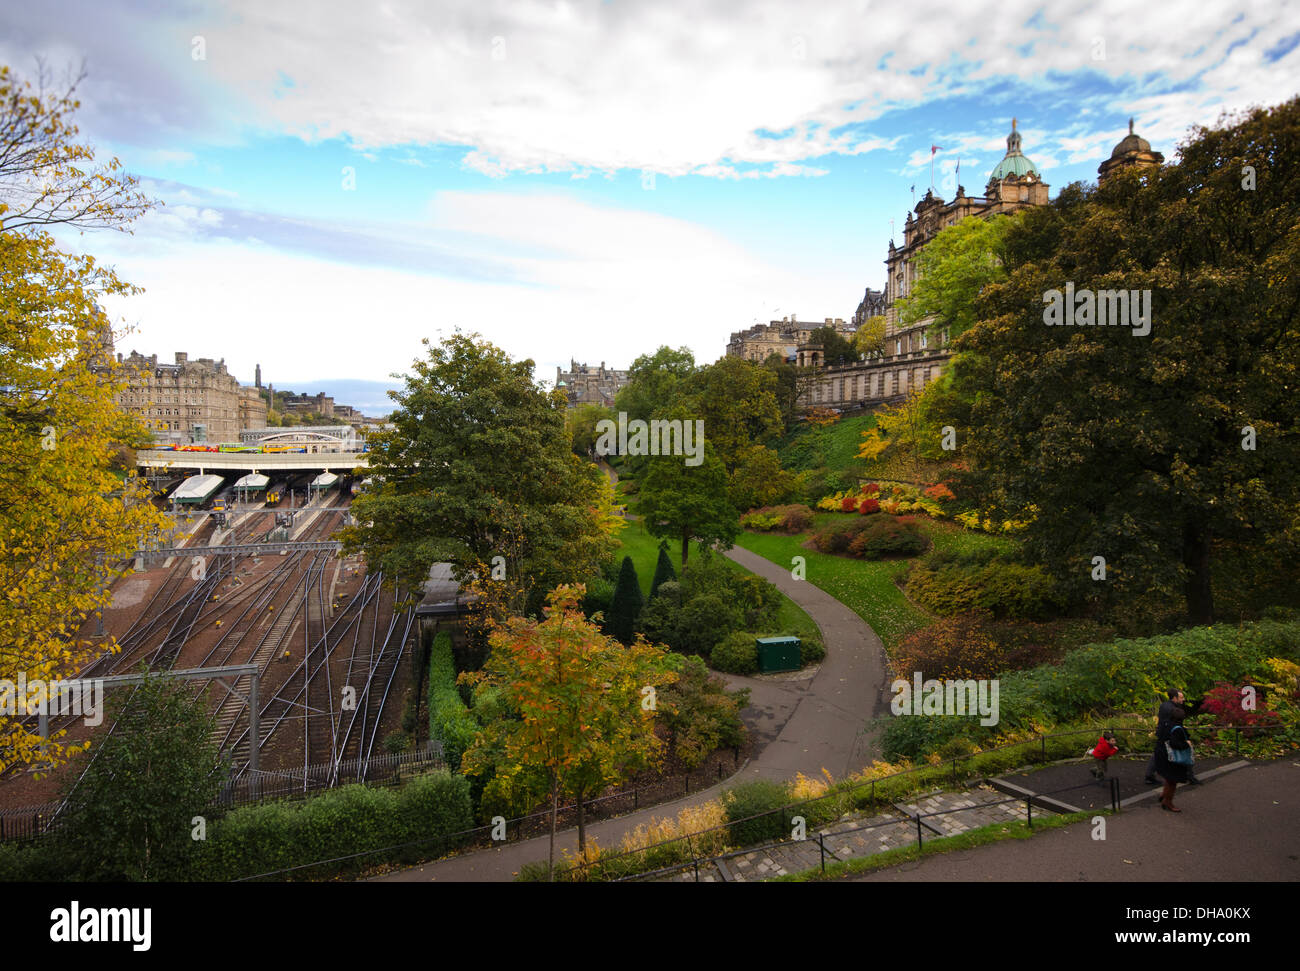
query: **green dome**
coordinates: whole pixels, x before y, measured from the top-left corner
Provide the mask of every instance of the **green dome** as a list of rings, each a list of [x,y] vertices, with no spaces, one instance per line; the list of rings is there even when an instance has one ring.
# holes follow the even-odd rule
[[[998,181],[1010,175],[1023,176],[1031,174],[1040,175],[1034,163],[1027,157],[1022,154],[1009,154],[1000,161],[991,174],[991,180]]]
[[[1011,133],[1007,137],[1007,153],[991,173],[990,182],[1000,180],[1013,175],[1020,177],[1032,174],[1041,178],[1041,175],[1032,161],[1021,153],[1021,137],[1016,128],[1016,121],[1013,117]]]

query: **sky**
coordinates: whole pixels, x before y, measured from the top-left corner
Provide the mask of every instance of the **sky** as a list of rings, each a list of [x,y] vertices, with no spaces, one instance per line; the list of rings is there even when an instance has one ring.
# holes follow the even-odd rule
[[[933,179],[935,193],[951,199],[958,183],[980,195],[1016,117],[1026,153],[1053,189],[1090,180],[1135,117],[1137,131],[1171,162],[1192,126],[1215,124],[1223,113],[1280,102],[1300,92],[1300,6],[1296,3],[968,3],[622,2],[261,2],[50,2],[0,7],[0,62],[31,78],[40,59],[57,72],[85,65],[77,123],[102,162],[115,156],[159,204],[128,235],[104,230],[60,239],[105,261],[145,292],[107,305],[120,331],[118,351],[219,358],[246,384],[260,362],[264,382],[298,390],[346,389],[338,401],[364,407],[432,341],[456,329],[480,333],[550,381],[571,360],[620,368],[662,344],[691,347],[700,363],[718,359],[732,332],[773,319],[850,318],[866,287],[883,288],[886,248]]]

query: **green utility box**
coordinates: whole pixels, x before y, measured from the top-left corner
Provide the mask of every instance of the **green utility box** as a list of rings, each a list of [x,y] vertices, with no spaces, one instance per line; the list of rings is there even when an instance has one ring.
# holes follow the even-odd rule
[[[801,667],[801,642],[798,637],[790,636],[756,638],[758,670],[763,673],[797,670]]]

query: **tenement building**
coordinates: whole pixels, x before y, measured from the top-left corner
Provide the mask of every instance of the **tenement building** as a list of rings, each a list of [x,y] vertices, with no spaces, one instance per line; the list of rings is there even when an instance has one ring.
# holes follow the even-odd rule
[[[725,354],[761,363],[774,353],[791,362],[795,360],[799,346],[808,343],[814,330],[824,327],[832,327],[848,340],[858,326],[838,318],[825,318],[823,322],[798,321],[794,314],[777,321],[771,321],[767,324],[756,324],[746,330],[732,333]]]
[[[617,392],[629,383],[629,371],[623,370],[607,369],[603,360],[597,368],[571,360],[569,372],[562,371],[557,365],[556,388],[566,391],[569,407],[573,408],[583,404],[594,404],[606,407],[612,407]]]
[[[141,417],[159,442],[183,443],[200,442],[220,443],[236,441],[241,425],[241,397],[238,382],[227,370],[224,360],[214,361],[205,357],[190,361],[186,352],[176,352],[174,364],[160,363],[156,354],[146,357],[133,351],[125,360],[119,352],[117,359],[126,367],[127,385],[117,396],[118,406]]]
[[[990,174],[983,196],[967,196],[964,186],[958,185],[955,198],[947,203],[930,189],[907,216],[901,248],[891,239],[886,260],[886,287],[883,300],[886,331],[884,354],[855,364],[824,367],[819,346],[805,343],[797,349],[797,364],[814,369],[799,402],[806,407],[854,407],[897,399],[936,380],[951,356],[945,332],[935,329],[933,317],[905,325],[899,318],[896,302],[910,295],[917,279],[917,255],[943,229],[971,216],[984,218],[1048,203],[1049,188],[1035,164],[1022,152],[1020,135],[1013,118],[1005,155]],[[1131,119],[1129,132],[1099,169],[1102,181],[1119,169],[1161,165],[1164,157],[1134,133]],[[872,315],[867,298],[853,317],[857,327]]]

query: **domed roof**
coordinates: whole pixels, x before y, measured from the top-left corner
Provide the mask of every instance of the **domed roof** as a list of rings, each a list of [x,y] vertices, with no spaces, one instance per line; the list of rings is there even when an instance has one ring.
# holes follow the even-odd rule
[[[1013,117],[1011,133],[1007,137],[1007,153],[991,173],[989,181],[999,181],[1009,176],[1023,177],[1032,174],[1041,178],[1041,174],[1033,162],[1021,152],[1021,137],[1016,128],[1016,121]]]
[[[1151,146],[1149,142],[1134,133],[1134,123],[1132,118],[1129,118],[1129,134],[1122,139],[1115,147],[1112,152],[1111,157],[1113,159],[1135,152],[1151,152]]]

